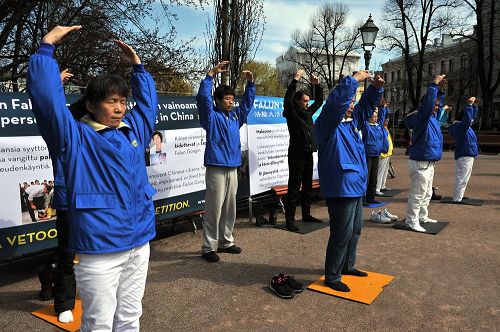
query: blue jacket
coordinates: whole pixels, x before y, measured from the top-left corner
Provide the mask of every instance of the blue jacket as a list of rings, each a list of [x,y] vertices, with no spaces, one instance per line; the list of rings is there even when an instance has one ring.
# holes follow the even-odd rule
[[[382,151],[384,143],[384,140],[387,141],[387,136],[384,130],[383,126],[388,110],[387,108],[380,108],[379,110],[377,123],[372,124],[368,121],[373,114],[373,110],[370,111],[368,115],[368,120],[364,121],[364,126],[362,130],[363,135],[363,141],[365,149],[365,153],[367,157],[379,157]]]
[[[360,197],[365,194],[367,185],[367,166],[364,146],[360,134],[363,125],[368,118],[370,113],[378,104],[383,92],[383,88],[377,89],[371,85],[367,89],[363,94],[358,104],[354,107],[352,119],[345,120],[344,116],[358,88],[358,83],[354,78],[347,76],[341,80],[337,86],[332,90],[315,124],[315,131],[318,144],[318,168],[321,192],[324,198],[339,197]]]
[[[142,65],[133,65],[132,92],[136,105],[124,118],[118,128],[110,128],[94,121],[88,116],[79,121],[75,120],[67,107],[57,63],[53,58],[54,46],[42,43],[37,53],[30,58],[28,74],[28,90],[32,103],[38,126],[50,150],[60,160],[66,181],[68,210],[70,215],[69,232],[69,250],[77,253],[96,254],[124,251],[146,243],[155,237],[155,223],[152,197],[156,191],[148,182],[144,157],[144,150],[148,147],[155,124],[157,109],[157,98],[154,82]]]
[[[205,79],[201,81],[196,100],[201,126],[206,130],[207,140],[204,157],[204,166],[211,166],[238,167],[241,165],[241,151],[240,134],[239,130],[242,125],[247,122],[247,117],[253,106],[256,90],[255,83],[247,83],[243,98],[240,106],[233,108],[228,114],[214,106],[212,94],[213,77],[207,75]]]
[[[462,120],[451,125],[448,129],[451,136],[455,139],[456,145],[454,153],[456,159],[466,156],[471,157],[476,157],[478,154],[478,146],[477,139],[476,135],[474,131],[471,127],[471,125],[474,120],[477,113],[477,107],[468,105],[465,110]]]
[[[438,97],[438,86],[433,83],[428,85],[426,95],[423,97],[415,118],[413,122],[413,133],[411,137],[411,143],[409,155],[410,159],[418,161],[436,161],[441,160],[443,143],[443,138],[438,120],[433,112],[435,102]]]

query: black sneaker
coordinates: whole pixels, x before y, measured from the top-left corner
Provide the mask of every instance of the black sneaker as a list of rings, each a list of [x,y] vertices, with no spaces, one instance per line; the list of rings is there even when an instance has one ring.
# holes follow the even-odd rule
[[[339,280],[334,282],[324,281],[324,284],[334,290],[342,292],[350,292],[350,288],[344,283]]]
[[[303,217],[303,222],[311,222],[322,223],[322,220],[321,220],[310,215],[306,216]]]
[[[350,270],[342,271],[343,276],[344,275],[349,275],[361,277],[365,277],[369,275],[366,272],[358,270],[359,269],[352,269],[354,270]]]
[[[278,296],[285,299],[290,299],[294,297],[294,292],[289,286],[286,280],[278,275],[279,276],[274,276],[271,281],[269,288]]]
[[[215,252],[216,251],[209,251],[211,252],[204,253],[201,255],[202,257],[203,258],[209,262],[217,262],[221,259],[220,258]]]
[[[217,251],[219,253],[226,253],[235,254],[239,254],[243,251],[242,250],[241,248],[236,246],[237,245],[232,245],[231,247],[225,248],[218,248]]]
[[[295,281],[294,277],[286,274],[279,274],[278,277],[284,278],[287,284],[290,288],[292,290],[296,293],[301,293],[304,289],[304,285],[296,280]]]

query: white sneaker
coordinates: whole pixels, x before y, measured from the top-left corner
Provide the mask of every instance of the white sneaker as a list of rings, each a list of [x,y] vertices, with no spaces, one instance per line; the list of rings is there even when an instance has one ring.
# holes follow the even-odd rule
[[[437,220],[426,217],[427,218],[421,218],[420,217],[419,222],[428,223],[435,223],[439,222]]]
[[[370,221],[383,224],[386,224],[391,222],[391,219],[383,215],[382,211],[379,210],[378,212],[371,211]]]
[[[382,211],[382,214],[388,218],[392,221],[398,221],[398,216],[396,215],[391,214],[387,209],[387,208]]]
[[[419,222],[413,223],[409,224],[411,223],[406,222],[406,225],[412,229],[418,232],[426,232],[426,230],[421,226],[420,226]]]
[[[376,196],[384,196],[384,193],[379,190],[376,190],[376,194],[375,192]]]
[[[71,310],[68,310],[63,312],[58,315],[58,321],[62,323],[68,323],[73,322],[74,318]]]

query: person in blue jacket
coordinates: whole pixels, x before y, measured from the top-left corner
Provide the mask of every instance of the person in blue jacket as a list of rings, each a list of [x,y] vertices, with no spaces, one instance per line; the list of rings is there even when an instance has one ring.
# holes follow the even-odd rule
[[[471,96],[467,101],[467,106],[465,110],[462,114],[462,118],[453,124],[448,129],[450,134],[454,139],[456,143],[454,153],[456,164],[456,175],[455,188],[453,194],[453,201],[458,203],[462,201],[468,182],[470,178],[475,157],[478,157],[478,146],[476,134],[471,127],[474,121],[478,111],[479,99]]]
[[[155,237],[155,218],[152,198],[156,190],[148,182],[143,152],[149,144],[155,125],[158,104],[155,87],[152,77],[145,69],[133,48],[121,41],[116,41],[122,59],[132,65],[132,92],[136,105],[129,113],[125,114],[128,88],[123,78],[115,75],[102,75],[89,82],[84,98],[85,105],[89,113],[79,121],[74,119],[67,107],[56,60],[52,57],[56,46],[70,33],[82,27],[78,26],[65,27],[58,26],[45,35],[37,52],[29,60],[27,87],[39,129],[53,155],[60,159],[66,186],[66,198],[69,217],[69,251],[77,254],[79,262],[75,267],[75,275],[83,310],[81,331],[108,330],[123,330],[138,331],[149,258],[149,241]]]
[[[364,200],[364,205],[371,203],[379,203],[375,200],[379,162],[379,157],[382,151],[383,145],[386,139],[383,125],[389,108],[383,107],[382,101],[379,107],[369,111],[368,120],[363,123],[362,131],[363,141],[364,144],[368,170],[368,181],[367,188]]]
[[[432,186],[435,163],[440,160],[442,155],[443,139],[439,122],[437,117],[441,107],[442,100],[441,96],[443,93],[446,83],[444,79],[445,74],[435,76],[433,82],[428,85],[426,94],[422,99],[417,111],[411,121],[407,119],[407,125],[409,124],[412,130],[410,151],[409,152],[409,170],[411,182],[411,186],[408,200],[406,218],[406,225],[412,229],[419,232],[425,232],[425,230],[420,224],[420,222],[427,223],[429,222],[434,223],[438,221],[428,217],[428,207],[433,193]]]
[[[235,93],[231,87],[222,84],[216,88],[212,98],[212,91],[214,76],[225,71],[229,61],[222,61],[210,70],[201,82],[196,100],[201,125],[206,131],[207,140],[204,157],[206,187],[205,206],[203,229],[202,257],[209,262],[217,262],[220,258],[215,251],[224,253],[239,254],[242,249],[234,244],[233,231],[236,215],[236,194],[238,185],[237,170],[241,163],[240,127],[247,122],[247,117],[253,106],[256,89],[253,79],[253,74],[249,71],[243,71],[247,81],[246,88],[240,106],[233,108]]]
[[[330,221],[330,236],[326,252],[325,269],[325,285],[337,291],[349,292],[350,288],[341,281],[341,275],[346,274],[366,277],[366,273],[355,268],[357,245],[362,229],[362,207],[367,185],[367,169],[365,151],[361,135],[361,129],[377,105],[383,93],[384,80],[378,75],[362,95],[360,101],[354,107],[354,100],[358,84],[371,76],[368,70],[360,70],[352,76],[344,77],[331,92],[315,125],[318,148],[318,168],[321,193],[327,203]]]

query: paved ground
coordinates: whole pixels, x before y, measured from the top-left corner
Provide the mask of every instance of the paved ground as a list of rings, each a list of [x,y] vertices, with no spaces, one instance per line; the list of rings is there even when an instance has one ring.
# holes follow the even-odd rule
[[[323,274],[324,255],[329,232],[328,227],[304,236],[267,227],[258,228],[240,218],[235,231],[236,243],[244,249],[241,255],[224,255],[220,263],[209,264],[199,258],[201,234],[185,233],[152,243],[152,254],[141,322],[143,331],[188,331],[215,330],[250,331],[273,330],[314,331],[321,330],[383,331],[420,330],[470,330],[498,331],[500,326],[500,163],[500,156],[482,155],[476,161],[466,196],[486,200],[483,207],[463,206],[431,203],[430,216],[451,224],[436,236],[392,229],[388,226],[366,222],[360,242],[358,254],[358,267],[369,270],[393,275],[397,277],[370,306],[308,291],[290,300],[279,299],[267,290],[267,285],[272,275],[282,272],[293,274],[303,282],[311,282]],[[3,268],[0,272],[0,331],[51,331],[58,330],[28,314],[45,303],[35,300],[38,284],[34,271],[37,262],[30,261]],[[448,151],[436,168],[435,184],[439,186],[439,194],[450,196],[454,180],[454,159]],[[388,180],[388,186],[395,188],[409,188],[407,160],[399,148],[393,160],[398,177]],[[404,218],[408,191],[390,199],[389,210]],[[314,215],[327,218],[326,204],[320,202],[314,208]],[[365,209],[365,220],[369,213]]]

